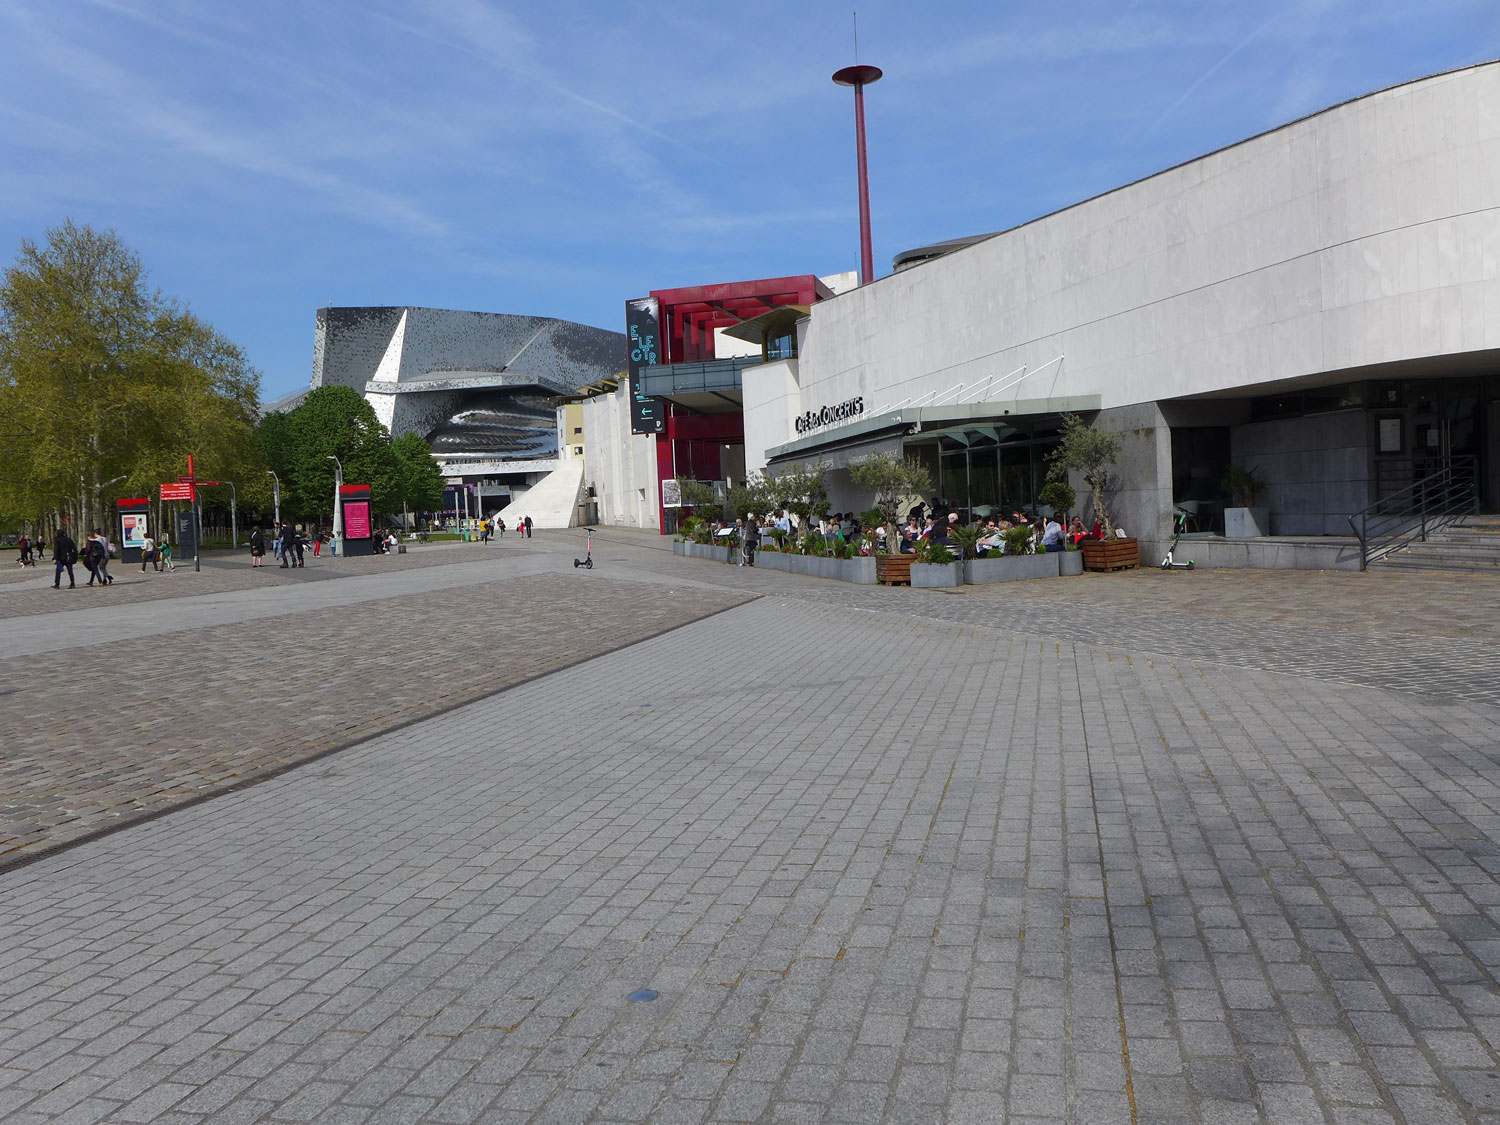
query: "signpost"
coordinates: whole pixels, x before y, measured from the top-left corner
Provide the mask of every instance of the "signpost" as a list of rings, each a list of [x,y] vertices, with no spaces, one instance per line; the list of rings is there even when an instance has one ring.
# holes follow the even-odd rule
[[[372,555],[373,551],[371,536],[370,484],[344,484],[339,486],[339,498],[342,511],[344,536],[342,543],[346,556]]]
[[[626,301],[628,361],[627,369],[630,387],[633,434],[659,434],[665,430],[663,400],[642,394],[642,371],[645,367],[658,365],[661,361],[659,354],[660,328],[659,303],[654,297]]]

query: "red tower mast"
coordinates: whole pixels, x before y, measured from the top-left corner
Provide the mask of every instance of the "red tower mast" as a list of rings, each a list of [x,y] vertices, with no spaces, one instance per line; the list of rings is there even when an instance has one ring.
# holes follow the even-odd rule
[[[831,78],[838,85],[853,87],[855,92],[855,108],[861,250],[861,284],[866,284],[873,280],[874,269],[870,219],[863,94],[864,87],[879,80],[883,74],[880,68],[866,64],[858,64],[837,70]]]

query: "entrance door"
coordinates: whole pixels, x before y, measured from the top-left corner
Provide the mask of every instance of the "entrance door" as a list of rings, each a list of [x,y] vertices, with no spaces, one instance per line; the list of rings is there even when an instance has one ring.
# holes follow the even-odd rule
[[[1485,512],[1500,512],[1500,399],[1488,404],[1485,420],[1483,447],[1485,454],[1482,460],[1481,503]]]

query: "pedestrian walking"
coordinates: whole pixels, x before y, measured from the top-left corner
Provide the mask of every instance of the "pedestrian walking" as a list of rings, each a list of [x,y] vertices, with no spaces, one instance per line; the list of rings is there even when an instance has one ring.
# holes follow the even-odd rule
[[[306,537],[299,533],[294,532],[293,539],[293,543],[296,559],[295,565],[300,568],[305,568],[304,553],[304,549],[306,541]]]
[[[523,518],[523,520],[525,531],[525,537],[529,539],[532,537],[533,522],[531,517],[528,515]]]
[[[497,534],[497,539],[502,539],[506,529],[506,524],[504,520],[497,515],[495,523]]]
[[[489,541],[491,527],[490,523],[487,519],[480,522],[480,529],[481,541],[483,545],[487,546]]]
[[[78,555],[77,547],[64,528],[55,533],[52,542],[52,547],[55,566],[54,588],[60,588],[60,579],[65,568],[69,578],[69,588],[74,588],[76,584],[73,567]]]
[[[155,563],[155,541],[148,532],[142,541],[141,556],[141,572],[145,573],[148,563]]]
[[[262,568],[265,549],[265,539],[263,530],[257,523],[252,530],[249,541],[252,559],[252,568]]]
[[[46,551],[47,545],[46,532],[38,532],[33,544],[34,557],[37,564],[46,560]]]
[[[169,539],[165,538],[161,541],[159,548],[160,562],[157,568],[159,571],[164,567],[167,572],[172,572],[175,568],[173,561],[173,550]]]
[[[108,567],[111,557],[115,552],[115,547],[105,534],[99,533],[98,538],[101,550],[101,554],[99,568],[106,585],[113,583],[113,578],[109,573]]]
[[[19,561],[19,565],[23,568],[32,564],[31,545],[28,536],[23,533],[18,537]]]
[[[280,568],[284,569],[289,568],[293,556],[294,546],[294,534],[289,524],[283,523],[279,530],[278,536],[279,552],[281,560]]]
[[[322,543],[324,538],[324,534],[320,528],[314,533],[313,540],[313,555],[315,558],[319,557]]]
[[[741,535],[741,546],[744,565],[754,567],[754,557],[759,541],[759,528],[756,520],[753,516],[746,519]]]
[[[82,557],[84,564],[90,576],[86,586],[93,587],[97,584],[102,587],[107,584],[101,571],[101,558],[104,552],[97,529],[93,529],[86,538]]]

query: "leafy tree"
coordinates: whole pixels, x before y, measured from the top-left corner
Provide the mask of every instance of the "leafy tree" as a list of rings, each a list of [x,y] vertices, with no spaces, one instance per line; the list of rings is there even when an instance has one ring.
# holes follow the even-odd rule
[[[1059,517],[1064,517],[1072,511],[1077,501],[1076,491],[1063,480],[1051,480],[1038,493],[1038,502],[1052,507]]]
[[[395,460],[395,485],[404,510],[408,509],[433,511],[442,508],[445,481],[426,441],[416,432],[408,432],[393,440],[392,449]]]
[[[258,393],[258,376],[235,345],[158,292],[148,290],[141,261],[115,234],[68,222],[48,232],[43,244],[26,239],[0,285],[0,447],[7,451],[7,471],[0,479],[0,507],[34,516],[69,513],[79,526],[107,526],[109,497],[120,486],[143,493],[185,471],[187,454],[196,454],[203,475],[253,477],[260,461],[251,439]]]
[[[800,463],[782,468],[767,484],[768,494],[777,498],[770,504],[774,508],[784,508],[798,517],[800,525],[805,529],[814,515],[822,516],[828,509],[826,483],[827,463],[820,462]]]
[[[872,493],[875,505],[882,513],[887,530],[887,551],[897,546],[899,512],[910,505],[912,498],[928,493],[933,486],[929,470],[918,461],[882,451],[849,463],[848,468],[851,480],[855,485]]]
[[[1109,474],[1123,447],[1120,435],[1108,433],[1091,426],[1074,413],[1062,414],[1061,432],[1058,446],[1051,456],[1049,475],[1053,480],[1064,480],[1070,471],[1077,471],[1091,490],[1094,515],[1108,537],[1113,535],[1113,523],[1105,501],[1105,492],[1109,483]]]
[[[343,386],[324,386],[311,391],[296,408],[284,414],[269,414],[261,421],[257,443],[281,481],[283,514],[304,522],[331,517],[337,471],[333,456],[342,464],[345,483],[369,483],[373,512],[399,511],[404,486],[400,461],[386,430],[370,405],[355,389]]]

